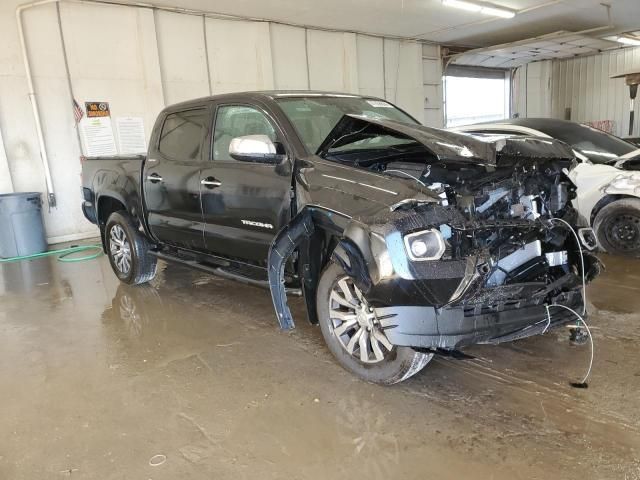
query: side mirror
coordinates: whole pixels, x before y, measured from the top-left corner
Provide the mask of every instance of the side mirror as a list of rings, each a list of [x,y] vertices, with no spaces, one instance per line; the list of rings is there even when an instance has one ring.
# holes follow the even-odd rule
[[[276,164],[283,161],[286,155],[278,152],[278,148],[267,135],[257,134],[259,135],[249,135],[233,138],[230,143],[229,148],[229,153],[230,157],[236,160],[241,161]]]

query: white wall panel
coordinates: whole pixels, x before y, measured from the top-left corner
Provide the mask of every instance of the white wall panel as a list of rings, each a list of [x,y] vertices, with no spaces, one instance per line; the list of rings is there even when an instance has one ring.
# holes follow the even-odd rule
[[[254,90],[268,90],[274,88],[274,80],[270,42],[269,23],[258,22],[223,20],[206,18],[206,26],[209,60],[212,90],[213,94]]]
[[[384,44],[385,78],[386,98],[404,109],[418,119],[424,118],[423,77],[422,54],[421,45],[416,42],[385,39]]]
[[[160,68],[161,72],[165,103],[171,104],[186,100],[209,95],[209,80],[208,76],[203,17],[173,13],[164,11],[157,11],[155,16],[156,24]]]
[[[385,93],[384,84],[384,69],[383,40],[382,38],[363,35],[357,35],[356,39],[357,45],[357,58],[359,93],[363,95],[369,95],[384,98]]]
[[[270,25],[274,81],[274,87],[277,89],[309,89],[309,82],[307,66],[307,55],[305,42],[306,30],[301,28],[275,24]]]
[[[424,113],[424,124],[430,127],[443,128],[444,122],[444,111],[442,78],[443,74],[442,69],[442,60],[440,54],[440,47],[432,45],[422,45],[422,69]]]
[[[552,114],[552,101],[551,90],[553,83],[553,74],[552,76],[553,65],[551,61],[541,61],[532,63],[519,67],[515,72],[512,85],[512,95],[513,99],[512,110],[512,114],[516,114],[522,117],[550,117]]]
[[[95,5],[61,4],[60,10],[72,82],[76,99],[83,108],[85,101],[107,101],[110,105],[112,118],[129,115],[143,117],[148,139],[154,119],[163,105],[156,39],[152,10]],[[96,228],[85,220],[78,208],[81,170],[80,156],[65,69],[54,4],[27,11],[24,18],[36,92],[39,100],[44,133],[58,207],[46,211],[44,217],[49,239],[69,238],[80,234],[95,233]],[[16,189],[45,191],[39,175],[32,175],[34,186],[22,181]],[[110,25],[95,36],[95,19]]]
[[[155,118],[164,105],[153,12],[148,9],[125,8],[117,6],[72,4],[61,4],[62,21],[71,76],[76,98],[79,102],[90,101],[106,101],[110,103],[112,119],[119,116],[139,116],[144,119],[145,131],[148,140]],[[94,34],[96,18],[110,28],[100,30],[100,35]]]
[[[87,222],[78,208],[80,195],[81,152],[78,146],[67,81],[59,32],[55,5],[51,4],[39,9],[34,9],[25,13],[24,21],[29,27],[27,36],[28,46],[31,54],[31,62],[34,84],[39,103],[39,108],[48,155],[51,174],[56,196],[57,208],[47,209],[45,206],[43,216],[48,237],[56,237],[84,232],[95,232],[95,227]],[[33,190],[43,192],[43,200],[47,205],[46,190],[40,174],[31,179],[18,179],[18,191]],[[34,161],[39,162],[39,151],[35,152]],[[43,172],[40,164],[36,171]]]
[[[351,33],[330,32],[317,30],[307,30],[307,38],[310,84],[310,89],[355,93],[359,92],[357,53],[356,35]]]

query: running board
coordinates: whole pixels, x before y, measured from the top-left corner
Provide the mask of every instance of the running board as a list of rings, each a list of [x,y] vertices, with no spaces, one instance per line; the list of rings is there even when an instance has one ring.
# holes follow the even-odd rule
[[[180,257],[157,251],[149,251],[150,254],[162,260],[183,265],[193,269],[197,269],[216,276],[265,289],[271,289],[268,280],[260,280],[248,277],[236,272],[227,271],[222,267],[217,267],[204,264],[195,260]],[[302,296],[302,290],[298,288],[286,288],[287,295]]]

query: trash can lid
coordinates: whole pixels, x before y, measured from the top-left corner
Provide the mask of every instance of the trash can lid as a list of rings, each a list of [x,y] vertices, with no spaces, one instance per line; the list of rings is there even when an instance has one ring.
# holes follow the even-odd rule
[[[33,196],[38,195],[36,196],[40,196],[43,194],[40,192],[13,192],[15,193],[10,193],[0,194],[0,198],[18,197],[21,196]]]

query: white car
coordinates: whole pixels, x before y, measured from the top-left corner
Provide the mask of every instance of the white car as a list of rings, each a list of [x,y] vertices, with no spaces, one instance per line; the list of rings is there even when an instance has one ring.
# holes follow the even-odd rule
[[[568,174],[577,187],[577,197],[572,201],[579,214],[581,225],[593,227],[601,248],[609,253],[640,257],[640,150],[634,145],[612,135],[585,125],[563,120],[543,118],[516,118],[493,123],[486,123],[455,127],[449,130],[480,136],[524,135],[551,138],[563,141],[572,147],[578,161]]]

